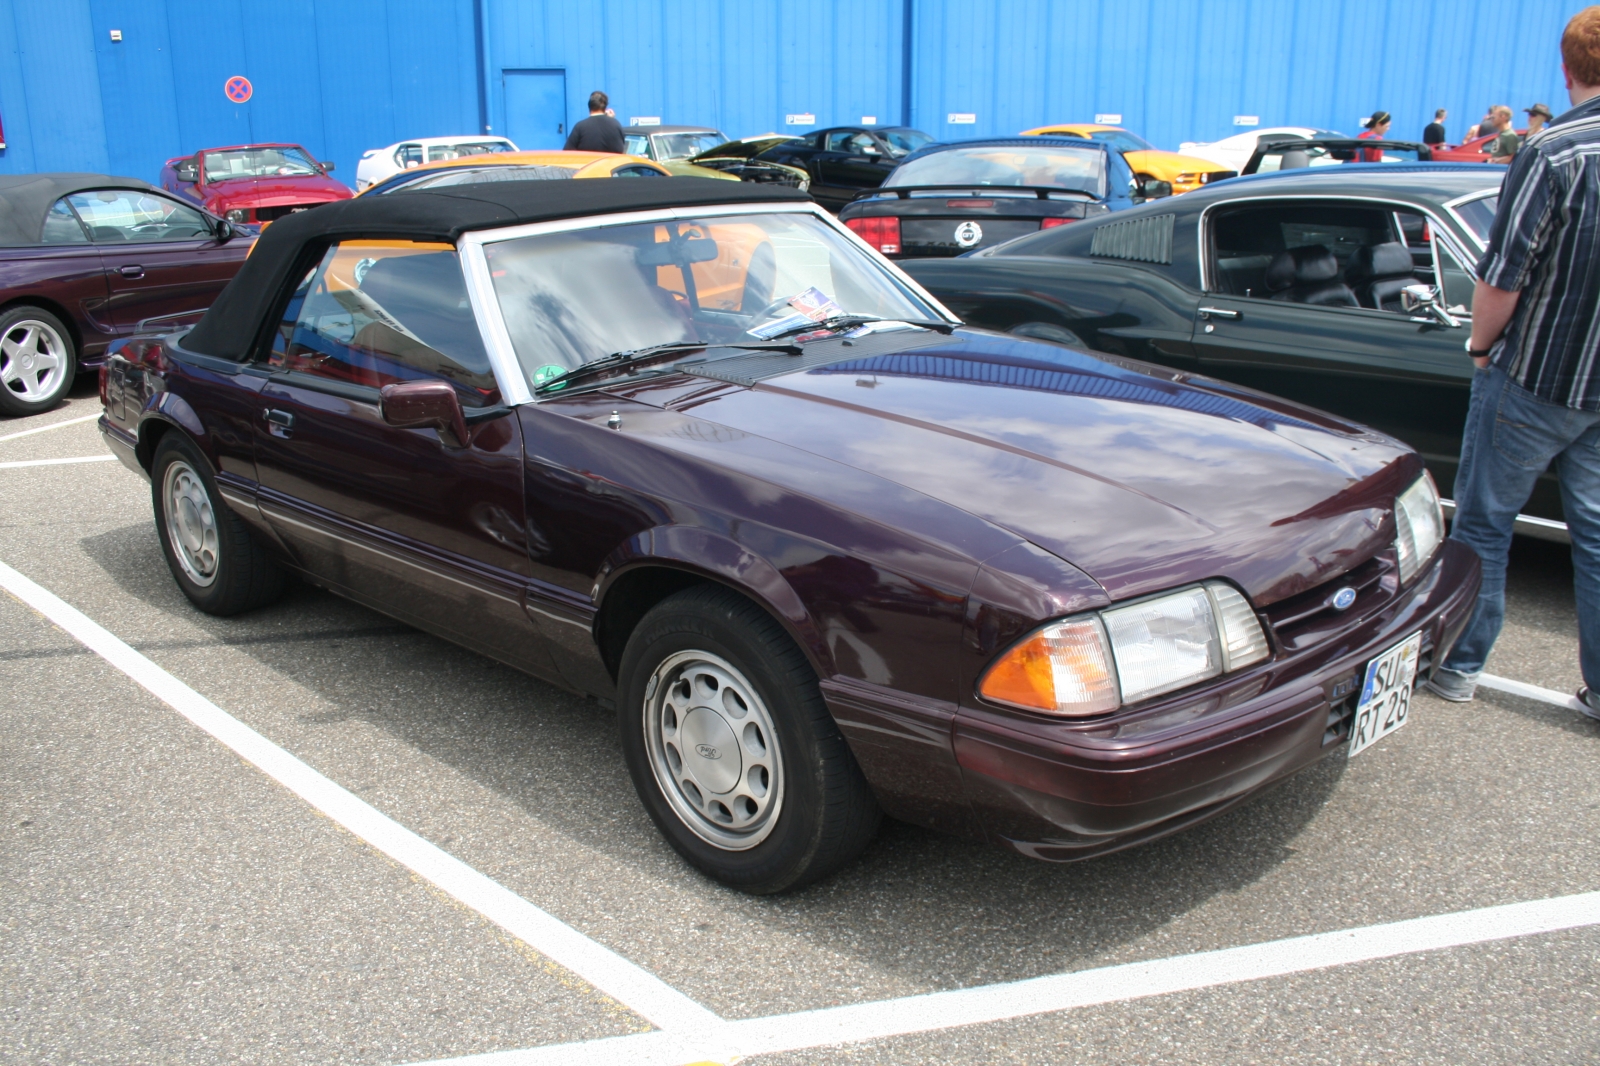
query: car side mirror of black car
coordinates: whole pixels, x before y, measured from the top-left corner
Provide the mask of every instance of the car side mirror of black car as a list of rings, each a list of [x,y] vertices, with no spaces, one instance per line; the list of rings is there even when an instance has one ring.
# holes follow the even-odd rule
[[[396,428],[436,428],[442,442],[451,447],[464,447],[469,439],[464,415],[455,389],[444,381],[415,381],[386,385],[380,391],[380,414],[386,424]]]
[[[1154,179],[1146,179],[1138,184],[1138,195],[1147,200],[1166,197],[1173,195],[1173,189],[1171,183],[1167,181]]]
[[[1451,328],[1460,328],[1461,322],[1445,306],[1436,287],[1422,283],[1413,283],[1405,286],[1400,292],[1402,308],[1409,314],[1424,314],[1432,316],[1439,324]]]

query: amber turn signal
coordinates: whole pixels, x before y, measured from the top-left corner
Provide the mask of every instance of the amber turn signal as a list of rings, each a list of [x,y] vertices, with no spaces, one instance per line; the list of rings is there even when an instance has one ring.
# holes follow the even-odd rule
[[[984,698],[998,703],[1064,716],[1084,716],[1105,713],[1121,705],[1103,626],[1096,615],[1045,626],[1002,655],[987,671],[977,687]]]

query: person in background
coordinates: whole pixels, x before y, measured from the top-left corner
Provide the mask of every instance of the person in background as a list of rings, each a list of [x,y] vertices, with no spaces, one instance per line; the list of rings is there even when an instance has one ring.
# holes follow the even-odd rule
[[[1368,121],[1366,130],[1357,136],[1362,140],[1371,139],[1382,140],[1391,126],[1392,118],[1389,112],[1380,109],[1374,112]],[[1383,157],[1382,148],[1363,148],[1358,151],[1356,162],[1381,162]]]
[[[1444,145],[1447,141],[1447,136],[1444,124],[1447,114],[1447,110],[1442,108],[1435,112],[1434,121],[1426,126],[1422,138],[1423,142],[1428,145]]]
[[[1512,111],[1508,105],[1496,105],[1492,113],[1494,129],[1498,131],[1497,136],[1486,145],[1484,150],[1490,157],[1490,163],[1508,164],[1520,146],[1520,139],[1512,127]]]
[[[1542,103],[1537,103],[1525,111],[1528,116],[1527,128],[1521,139],[1522,143],[1526,143],[1527,139],[1543,128],[1554,116],[1548,106]]]
[[[1571,542],[1582,679],[1576,702],[1581,713],[1600,722],[1600,288],[1591,281],[1592,265],[1600,255],[1600,6],[1590,6],[1571,18],[1561,40],[1563,67],[1572,108],[1530,137],[1505,177],[1486,253],[1478,264],[1468,351],[1476,366],[1454,490],[1456,508],[1451,537],[1473,548],[1483,561],[1483,580],[1474,609],[1461,635],[1424,685],[1448,701],[1469,702],[1503,624],[1506,568],[1516,517],[1528,500],[1540,474],[1555,463]]]
[[[564,145],[565,150],[619,153],[625,152],[625,140],[621,125],[608,111],[608,96],[598,89],[589,96],[589,117],[575,124]]]
[[[1494,120],[1493,115],[1494,109],[1491,105],[1486,111],[1484,116],[1479,123],[1472,125],[1466,132],[1463,139],[1463,143],[1489,134],[1494,131]]]

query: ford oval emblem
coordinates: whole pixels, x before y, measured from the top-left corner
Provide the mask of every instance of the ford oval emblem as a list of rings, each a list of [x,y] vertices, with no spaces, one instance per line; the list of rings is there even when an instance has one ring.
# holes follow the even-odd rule
[[[721,756],[718,749],[708,744],[702,743],[696,746],[696,752],[701,756],[709,760],[719,760]]]
[[[1347,586],[1338,590],[1331,599],[1331,605],[1334,609],[1342,611],[1347,609],[1356,601],[1357,593],[1355,589]]]

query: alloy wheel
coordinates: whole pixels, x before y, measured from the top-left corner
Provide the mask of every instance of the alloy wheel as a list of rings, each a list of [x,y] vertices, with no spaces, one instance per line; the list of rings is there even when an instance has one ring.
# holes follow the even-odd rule
[[[43,401],[54,392],[66,370],[66,344],[57,329],[49,323],[32,319],[25,319],[14,322],[0,339],[0,383],[17,397],[27,401]]]
[[[178,459],[167,466],[163,482],[163,497],[166,529],[173,553],[189,580],[201,587],[209,587],[217,578],[219,536],[215,511],[205,486],[198,474],[187,462]]]

